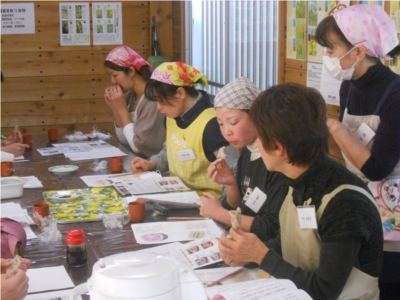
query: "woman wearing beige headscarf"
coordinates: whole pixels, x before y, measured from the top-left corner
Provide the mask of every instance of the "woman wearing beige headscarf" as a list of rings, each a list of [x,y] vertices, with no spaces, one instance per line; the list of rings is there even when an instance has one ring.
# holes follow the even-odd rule
[[[231,146],[241,150],[240,156],[238,160],[236,178],[224,159],[219,158],[209,165],[208,172],[209,177],[215,182],[226,186],[227,194],[226,200],[221,203],[215,197],[205,192],[201,198],[203,202],[200,211],[202,216],[211,218],[228,226],[232,226],[229,211],[240,207],[242,212],[241,229],[255,233],[262,240],[266,240],[277,235],[279,227],[278,214],[284,198],[285,192],[282,183],[282,174],[275,172],[269,172],[264,165],[256,143],[257,135],[255,127],[248,114],[251,105],[261,91],[248,78],[242,77],[234,80],[219,90],[215,98],[214,105],[222,134]],[[283,191],[282,197],[277,195]]]

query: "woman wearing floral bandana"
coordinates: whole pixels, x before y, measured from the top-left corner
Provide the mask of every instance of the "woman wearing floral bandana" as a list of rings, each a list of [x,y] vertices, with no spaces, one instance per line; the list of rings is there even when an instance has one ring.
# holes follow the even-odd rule
[[[145,95],[150,101],[154,101],[162,115],[166,116],[166,128],[167,136],[164,149],[157,155],[153,156],[147,161],[137,157],[131,162],[132,172],[140,172],[157,169],[163,172],[169,169],[171,176],[178,176],[190,188],[198,192],[209,191],[217,197],[221,196],[222,186],[214,182],[207,176],[207,168],[212,161],[216,160],[216,154],[220,148],[229,144],[222,135],[216,118],[216,114],[212,104],[206,92],[198,90],[194,87],[200,82],[206,88],[208,84],[205,75],[193,67],[180,62],[170,62],[162,64],[155,69],[146,87]]]
[[[326,48],[326,54],[323,58],[327,71],[334,77],[343,81],[340,90],[340,121],[329,119],[327,123],[330,133],[342,151],[348,169],[365,181],[374,195],[380,211],[384,232],[384,249],[382,271],[379,279],[380,299],[400,299],[400,204],[399,200],[400,162],[400,77],[383,64],[379,59],[390,59],[400,55],[400,46],[394,22],[379,5],[368,5],[362,4],[348,7],[324,19],[317,27],[316,36],[318,43]]]
[[[112,109],[115,123],[116,134],[121,143],[130,147],[135,154],[147,158],[159,152],[162,148],[165,139],[164,118],[157,109],[156,103],[146,100],[144,93],[145,87],[151,75],[151,65],[138,54],[130,48],[126,46],[119,46],[111,51],[108,55],[104,63],[105,70],[110,75],[113,86],[106,88],[104,97],[105,101]]]

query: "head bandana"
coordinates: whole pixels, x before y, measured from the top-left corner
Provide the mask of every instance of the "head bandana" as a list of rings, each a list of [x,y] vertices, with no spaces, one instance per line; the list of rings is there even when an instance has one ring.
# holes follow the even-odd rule
[[[250,109],[251,105],[261,91],[249,79],[245,77],[241,77],[234,80],[226,85],[218,91],[214,100],[214,108],[220,107],[231,108],[235,109],[246,110]]]
[[[208,85],[207,79],[205,75],[193,67],[189,65],[185,64],[181,62],[167,62],[158,66],[153,72],[151,78],[157,81],[176,86],[185,86],[192,87],[196,86],[196,82],[200,80],[200,81],[204,87],[207,87]]]
[[[106,60],[111,62],[122,67],[134,67],[138,72],[144,66],[148,66],[151,68],[153,67],[137,53],[133,50],[130,48],[126,46],[120,46],[111,50],[106,59]]]
[[[368,55],[379,58],[390,59],[386,54],[396,47],[399,43],[396,30],[395,23],[383,9],[379,5],[360,4],[350,6],[337,12],[333,15],[339,27],[349,42],[354,45],[362,45],[366,47]]]

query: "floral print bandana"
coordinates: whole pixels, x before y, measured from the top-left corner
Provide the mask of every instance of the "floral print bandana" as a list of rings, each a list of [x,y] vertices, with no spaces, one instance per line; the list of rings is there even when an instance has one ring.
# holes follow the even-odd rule
[[[105,60],[110,61],[113,63],[122,67],[134,67],[138,72],[144,66],[148,66],[151,68],[153,67],[137,53],[133,50],[130,48],[126,46],[119,46],[110,51],[110,52]]]
[[[185,86],[194,87],[197,85],[197,81],[200,81],[202,85],[206,88],[208,84],[206,76],[198,70],[193,67],[182,62],[167,62],[158,66],[153,72],[151,78],[157,81],[176,86]]]

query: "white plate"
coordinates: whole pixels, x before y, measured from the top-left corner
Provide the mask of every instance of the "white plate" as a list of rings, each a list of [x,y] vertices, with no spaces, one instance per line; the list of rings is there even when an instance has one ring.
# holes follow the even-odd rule
[[[47,169],[51,172],[55,174],[63,175],[68,174],[74,172],[79,169],[79,167],[74,165],[60,165],[56,166],[53,166]]]
[[[81,194],[76,192],[66,191],[58,191],[56,192],[55,192],[47,194],[47,198],[53,200],[72,200],[77,198],[81,196]]]

